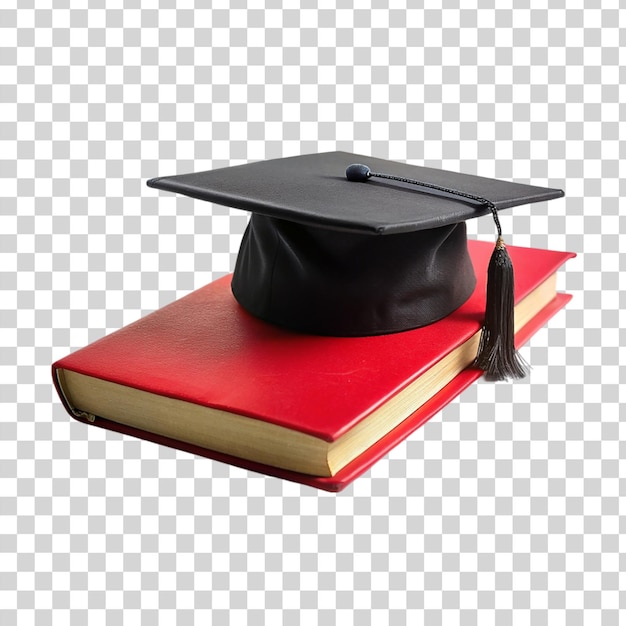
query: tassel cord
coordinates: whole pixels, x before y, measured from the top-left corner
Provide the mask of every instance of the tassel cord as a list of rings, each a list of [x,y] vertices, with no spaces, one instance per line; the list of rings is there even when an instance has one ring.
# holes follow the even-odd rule
[[[407,178],[380,173],[369,172],[367,177],[374,177],[387,179],[432,189],[478,202],[488,207],[492,214],[497,231],[499,240],[502,238],[502,231],[496,207],[494,203],[486,198],[447,187],[425,182]]]

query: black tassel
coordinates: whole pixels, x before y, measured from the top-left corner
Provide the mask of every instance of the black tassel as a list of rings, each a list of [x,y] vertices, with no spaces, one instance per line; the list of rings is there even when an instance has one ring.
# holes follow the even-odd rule
[[[529,372],[529,366],[515,349],[514,338],[514,275],[512,262],[502,238],[499,235],[488,268],[488,274],[485,318],[478,350],[474,366],[484,370],[486,380],[504,380],[510,378],[523,378]]]
[[[530,368],[516,350],[514,342],[514,274],[511,260],[502,238],[502,232],[496,205],[487,198],[422,181],[380,173],[371,172],[368,166],[361,164],[352,164],[346,170],[346,177],[351,181],[364,182],[373,177],[395,180],[441,191],[478,202],[488,207],[492,214],[498,235],[495,248],[488,267],[487,297],[485,318],[477,355],[473,366],[485,371],[485,378],[489,380],[504,380],[508,378],[522,378],[527,375]]]

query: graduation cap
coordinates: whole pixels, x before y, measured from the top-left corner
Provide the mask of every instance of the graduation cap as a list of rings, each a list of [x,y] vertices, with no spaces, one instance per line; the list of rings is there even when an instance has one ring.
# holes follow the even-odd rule
[[[489,267],[485,318],[476,363],[492,380],[524,376],[526,368],[513,344],[513,269],[502,238],[498,210],[564,196],[562,191],[411,165],[341,151],[269,160],[209,171],[151,179],[147,185],[253,213],[242,241],[232,281],[233,295],[249,313],[266,321],[304,333],[340,336],[361,336],[400,332],[437,322],[462,305],[473,292],[476,280],[467,248],[466,219],[492,214],[498,235]]]

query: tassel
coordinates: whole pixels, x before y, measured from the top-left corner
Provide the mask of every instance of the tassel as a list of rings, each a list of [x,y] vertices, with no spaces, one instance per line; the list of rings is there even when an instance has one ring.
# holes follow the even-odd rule
[[[516,351],[514,341],[514,276],[512,263],[502,237],[502,231],[496,206],[493,202],[484,197],[434,184],[407,178],[381,173],[372,172],[368,166],[361,164],[352,164],[346,170],[346,176],[350,181],[365,182],[372,177],[394,180],[422,187],[434,189],[482,203],[491,211],[497,230],[497,240],[488,268],[487,297],[485,318],[477,355],[473,363],[474,367],[484,370],[486,380],[504,380],[508,378],[522,378],[527,375],[530,367]]]
[[[504,380],[508,378],[523,378],[529,372],[529,366],[515,349],[514,338],[514,274],[511,260],[501,235],[499,221],[495,222],[498,227],[499,234],[488,268],[487,294],[485,317],[478,352],[473,365],[485,371],[486,380]],[[496,220],[497,214],[493,210]]]

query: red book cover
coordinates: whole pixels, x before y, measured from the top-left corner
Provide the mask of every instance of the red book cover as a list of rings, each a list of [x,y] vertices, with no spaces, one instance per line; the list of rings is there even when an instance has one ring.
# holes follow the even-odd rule
[[[430,326],[394,334],[369,337],[324,337],[291,332],[258,320],[241,308],[230,292],[230,275],[218,280],[54,363],[52,377],[63,401],[56,370],[61,368],[153,393],[262,420],[332,442],[348,431],[479,330],[484,313],[486,269],[493,247],[491,243],[470,240],[469,247],[478,280],[474,295],[452,315]],[[247,468],[332,491],[342,489],[460,393],[482,373],[469,367],[382,439],[332,477],[316,477],[283,470],[176,441],[99,418],[94,424]],[[514,266],[516,303],[523,299],[574,254],[508,246]],[[517,344],[523,343],[571,298],[559,293],[557,297],[516,334]]]

